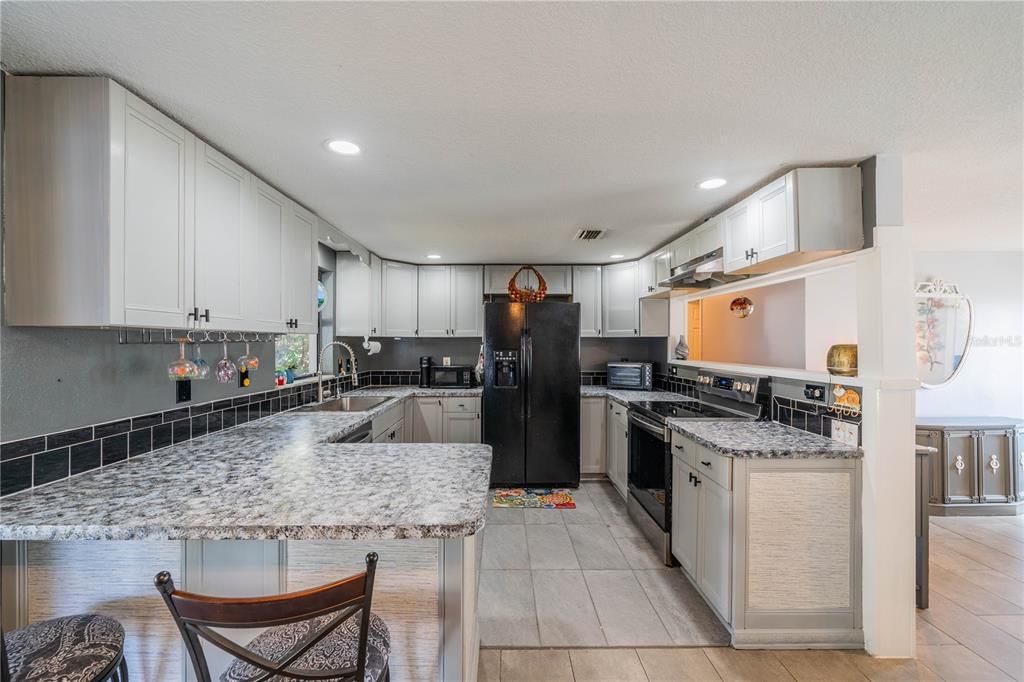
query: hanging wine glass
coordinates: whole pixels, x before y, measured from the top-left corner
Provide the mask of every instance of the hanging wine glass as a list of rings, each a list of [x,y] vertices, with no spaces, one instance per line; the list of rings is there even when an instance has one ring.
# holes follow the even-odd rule
[[[223,341],[223,358],[215,365],[215,373],[218,383],[224,384],[233,383],[237,378],[237,369],[235,364],[228,356],[227,342]]]
[[[250,346],[248,341],[245,342],[245,353],[237,359],[238,369],[251,371],[258,370],[259,366],[259,357],[250,353]]]
[[[195,353],[192,362],[196,365],[198,373],[197,379],[201,380],[205,380],[209,378],[210,372],[210,366],[201,356],[201,345],[197,343],[195,346]]]
[[[199,371],[196,365],[191,361],[185,358],[185,339],[179,339],[179,357],[170,363],[167,368],[168,378],[173,381],[186,380],[194,379],[198,377]]]

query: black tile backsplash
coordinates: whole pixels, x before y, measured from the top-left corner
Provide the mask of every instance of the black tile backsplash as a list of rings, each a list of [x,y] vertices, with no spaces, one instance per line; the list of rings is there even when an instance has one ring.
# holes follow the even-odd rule
[[[124,460],[128,458],[128,434],[122,434],[103,439],[102,444],[102,456],[103,464],[106,465]]]
[[[101,466],[102,461],[101,456],[102,445],[100,440],[95,440],[76,445],[70,448],[70,475],[75,475]]]
[[[121,419],[114,421],[0,444],[0,496],[11,494],[149,453],[199,437],[316,401],[317,388],[315,383],[275,388],[269,391]],[[418,385],[418,370],[386,372],[359,372],[359,387],[378,385]],[[334,394],[347,392],[355,388],[352,376],[339,379],[326,379],[323,386]]]
[[[779,396],[772,396],[772,419],[776,422],[815,434],[831,438],[832,428],[831,421],[835,420],[859,425],[862,418],[861,414],[851,415],[842,415],[830,410],[823,405]],[[858,430],[858,445],[862,444],[862,430]]]
[[[69,477],[69,447],[62,447],[33,456],[33,486],[35,487],[63,479]]]

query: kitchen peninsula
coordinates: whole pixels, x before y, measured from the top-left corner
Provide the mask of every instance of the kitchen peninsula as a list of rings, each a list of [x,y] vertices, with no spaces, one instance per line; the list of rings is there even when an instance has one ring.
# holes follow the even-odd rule
[[[116,603],[139,665],[132,670],[139,679],[181,679],[183,659],[177,632],[150,581],[158,570],[167,570],[188,591],[224,595],[263,595],[303,589],[356,573],[367,551],[380,554],[373,610],[382,614],[392,632],[392,670],[398,679],[467,679],[476,671],[478,644],[475,607],[479,531],[483,528],[492,449],[482,444],[400,444],[336,442],[400,406],[408,390],[365,412],[319,412],[295,410],[4,499],[0,506],[0,540],[12,541],[14,559],[4,565],[5,585],[17,586],[9,597],[35,621],[75,606],[88,607]]]

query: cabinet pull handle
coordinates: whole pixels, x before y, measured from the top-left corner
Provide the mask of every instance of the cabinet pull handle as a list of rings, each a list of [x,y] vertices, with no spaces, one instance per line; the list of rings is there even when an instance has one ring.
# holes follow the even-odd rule
[[[371,330],[372,333],[375,334],[377,333],[376,328],[377,327],[373,327]]]
[[[684,449],[684,447],[680,445],[674,445],[673,447],[678,450],[683,451]]]
[[[191,312],[187,315],[187,319],[194,319],[198,322],[199,316],[199,309],[198,307],[194,307],[192,312]]]
[[[204,313],[201,317],[208,323],[210,322],[210,310],[208,309],[204,309]]]
[[[993,454],[990,457],[989,465],[993,472],[993,473],[997,472],[1000,467],[1000,463],[997,455]]]
[[[751,260],[756,260],[757,254],[758,253],[755,249],[751,249]]]
[[[965,465],[962,455],[957,455],[954,462],[954,467],[957,471],[957,475],[962,475]]]
[[[634,330],[634,334],[635,336],[638,335],[638,329],[635,328]]]
[[[700,463],[704,466],[710,468],[711,466],[711,462],[709,461],[701,461]]]
[[[692,472],[688,472],[688,481],[692,483],[693,479],[694,479],[694,475]]]
[[[698,477],[694,476],[694,483],[693,483],[695,487],[700,485],[702,482]]]

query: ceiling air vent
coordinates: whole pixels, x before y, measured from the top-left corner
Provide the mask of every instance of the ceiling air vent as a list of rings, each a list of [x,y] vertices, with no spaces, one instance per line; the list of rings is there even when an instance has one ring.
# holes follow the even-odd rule
[[[599,239],[603,234],[604,230],[586,229],[581,229],[575,234],[574,240],[585,241],[590,241]]]

